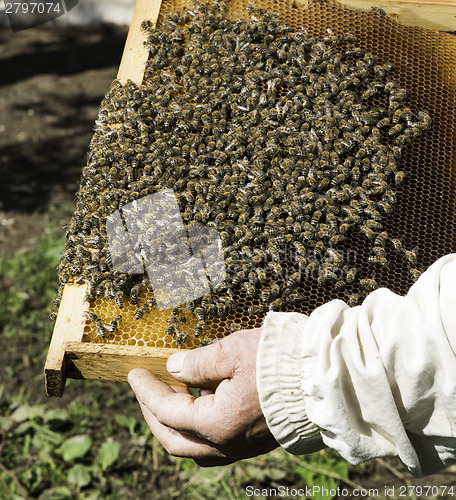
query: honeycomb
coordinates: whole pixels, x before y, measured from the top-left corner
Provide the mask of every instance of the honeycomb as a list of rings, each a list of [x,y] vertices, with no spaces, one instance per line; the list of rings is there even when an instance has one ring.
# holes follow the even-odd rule
[[[410,92],[409,103],[414,110],[426,110],[432,117],[433,129],[404,150],[400,166],[407,174],[403,187],[398,190],[394,214],[382,222],[389,235],[398,238],[406,248],[418,249],[418,268],[424,270],[439,257],[454,251],[456,242],[455,211],[455,128],[456,42],[452,36],[413,27],[401,26],[380,12],[351,11],[332,1],[310,2],[307,7],[299,8],[285,1],[247,2],[234,0],[228,3],[228,18],[246,17],[245,6],[258,7],[274,13],[292,28],[305,28],[313,37],[322,38],[329,32],[334,34],[353,33],[358,39],[359,46],[375,55],[379,62],[393,63],[398,83]],[[175,347],[175,339],[169,335],[163,335],[172,314],[171,310],[162,311],[152,310],[138,321],[135,317],[138,307],[125,297],[122,312],[122,322],[114,332],[107,332],[104,339],[97,333],[94,325],[89,323],[85,326],[83,341],[166,347]],[[404,253],[391,253],[388,267],[381,269],[368,263],[371,248],[365,238],[355,233],[341,249],[349,261],[367,263],[359,270],[361,278],[375,277],[378,283],[400,294],[405,294],[412,283]],[[237,300],[241,306],[222,317],[208,317],[204,339],[220,338],[233,330],[260,326],[265,313],[252,313],[252,306],[260,306],[260,300],[250,297],[241,289]],[[305,300],[286,308],[307,314],[320,305],[335,298],[346,299],[346,293],[318,286],[315,280],[307,280],[298,287]],[[92,303],[89,309],[102,318],[114,318],[119,312],[114,300],[102,297]],[[163,0],[161,14],[192,6],[187,2],[178,2]],[[201,339],[189,334],[184,348],[199,346]],[[197,321],[191,311],[185,311],[188,327]],[[150,296],[143,293],[142,302]]]

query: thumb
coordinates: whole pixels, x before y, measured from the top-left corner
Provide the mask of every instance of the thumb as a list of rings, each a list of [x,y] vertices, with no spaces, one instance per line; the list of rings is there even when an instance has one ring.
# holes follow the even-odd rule
[[[197,387],[215,388],[221,381],[232,376],[234,369],[233,363],[230,362],[224,352],[222,341],[213,344],[192,350],[178,352],[170,356],[167,362],[167,369],[170,374],[178,380],[187,384]]]

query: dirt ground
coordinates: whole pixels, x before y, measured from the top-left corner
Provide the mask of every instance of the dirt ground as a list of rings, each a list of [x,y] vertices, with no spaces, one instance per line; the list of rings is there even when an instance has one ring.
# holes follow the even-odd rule
[[[8,29],[0,30],[0,252],[12,252],[32,244],[43,227],[46,211],[51,206],[73,201],[87,152],[99,104],[110,83],[116,75],[127,33],[127,28],[105,27],[96,29],[68,28],[34,28],[14,34]],[[440,474],[421,480],[412,480],[397,460],[376,461],[365,470],[366,476],[357,478],[363,485],[382,488],[395,485],[397,489],[405,484],[446,485],[454,481],[456,468],[450,468]]]
[[[70,28],[34,28],[13,34],[9,29],[0,30],[0,251],[13,251],[33,242],[34,237],[41,229],[43,214],[49,206],[73,200],[91,136],[99,104],[111,81],[116,75],[127,33],[127,28],[107,26],[98,29]]]

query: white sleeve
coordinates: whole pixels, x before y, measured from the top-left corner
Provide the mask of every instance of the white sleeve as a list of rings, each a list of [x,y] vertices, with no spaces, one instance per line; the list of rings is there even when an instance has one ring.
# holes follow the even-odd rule
[[[316,309],[309,317],[295,313],[269,313],[265,320],[257,358],[257,384],[262,408],[271,431],[279,443],[290,452],[298,454],[314,451],[326,445],[338,451],[342,457],[355,464],[380,456],[397,455],[415,476],[431,474],[456,461],[456,253],[441,258],[428,269],[411,288],[404,298],[386,289],[379,289],[369,295],[361,306],[351,308],[338,299]]]

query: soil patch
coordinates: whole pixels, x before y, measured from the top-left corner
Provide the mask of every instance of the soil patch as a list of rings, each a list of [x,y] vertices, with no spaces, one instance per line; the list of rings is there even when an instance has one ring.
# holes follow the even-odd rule
[[[0,31],[0,252],[14,251],[30,242],[42,227],[42,214],[51,205],[56,205],[74,200],[82,167],[85,161],[94,123],[102,97],[116,75],[127,33],[127,27],[105,26],[97,29],[83,28],[54,28],[39,27],[13,34],[8,28]]]

